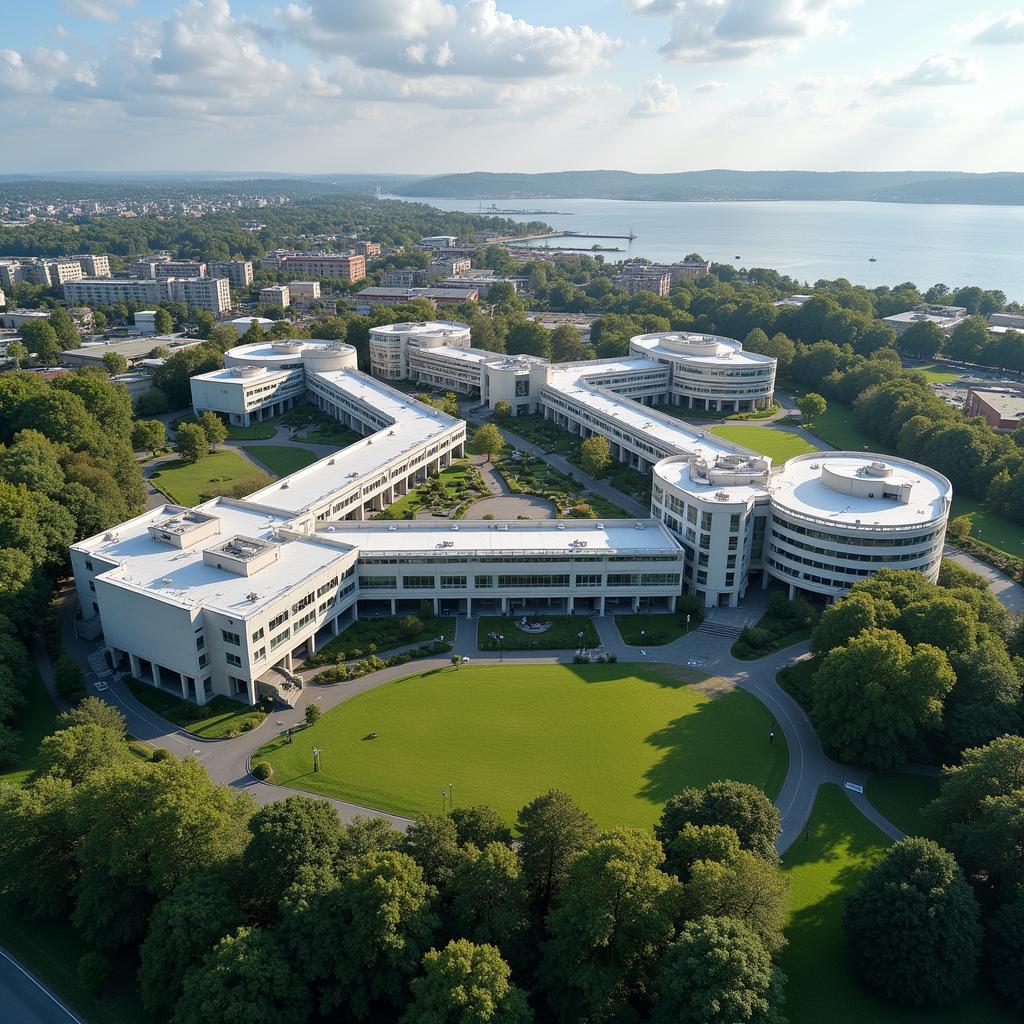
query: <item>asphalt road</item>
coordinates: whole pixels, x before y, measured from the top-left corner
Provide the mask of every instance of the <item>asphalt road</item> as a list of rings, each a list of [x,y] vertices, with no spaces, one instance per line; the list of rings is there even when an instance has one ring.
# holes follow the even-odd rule
[[[84,1024],[81,1018],[74,1013],[54,994],[31,975],[4,951],[0,949],[0,1020],[14,1024]]]

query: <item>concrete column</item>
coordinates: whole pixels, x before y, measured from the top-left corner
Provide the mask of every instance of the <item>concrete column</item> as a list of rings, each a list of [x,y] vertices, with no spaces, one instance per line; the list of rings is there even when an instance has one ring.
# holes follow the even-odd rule
[[[331,621],[332,635],[336,637],[339,633],[338,616],[336,615]]]
[[[315,630],[310,636],[307,642],[308,657],[316,652],[316,630]]]
[[[796,586],[791,583],[788,590],[788,599],[793,600],[796,594]]]
[[[734,591],[729,594],[728,607],[738,607],[738,593]]]
[[[255,705],[257,701],[256,688],[255,680],[248,680],[246,685],[247,687],[247,694],[250,705]]]
[[[762,569],[762,574],[761,589],[763,590],[767,589],[768,585],[769,575],[766,569]]]
[[[467,596],[466,601],[466,613],[467,617],[472,617],[472,597]]]
[[[501,606],[501,614],[508,614],[508,599],[504,597],[500,598]]]
[[[568,605],[567,610],[569,615],[574,614],[574,596],[569,596],[567,600]]]
[[[159,687],[161,683],[162,676],[161,675],[160,666],[155,662],[151,662],[154,684]]]
[[[598,599],[598,613],[601,617],[605,615],[605,595],[601,594]]]
[[[131,675],[136,678],[140,678],[140,669],[138,656],[131,652],[128,652],[130,671]]]
[[[396,599],[392,598],[390,601],[390,605],[391,615],[395,617],[396,611]]]
[[[207,702],[207,698],[200,678],[195,679],[195,702],[201,706],[204,706]]]
[[[669,609],[671,612],[675,612],[677,607],[677,596],[673,596],[669,598]]]
[[[292,671],[293,667],[293,659],[292,652],[288,652],[283,659],[286,670]]]
[[[639,611],[640,605],[640,600],[639,596],[634,596],[632,599],[632,610],[635,614]]]
[[[179,672],[179,680],[182,698],[185,699],[189,699],[187,679],[185,675]]]

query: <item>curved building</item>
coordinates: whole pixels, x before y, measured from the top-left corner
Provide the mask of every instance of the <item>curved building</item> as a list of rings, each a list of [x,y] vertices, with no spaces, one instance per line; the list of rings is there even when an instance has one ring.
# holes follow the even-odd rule
[[[381,380],[400,380],[410,377],[410,351],[440,349],[448,353],[452,350],[466,351],[470,349],[471,331],[468,325],[458,322],[437,321],[395,323],[372,328],[369,332],[369,342],[371,373]]]
[[[631,355],[655,360],[669,367],[671,372],[668,402],[696,410],[711,410],[726,413],[750,411],[771,405],[775,381],[776,361],[773,357],[744,351],[741,341],[720,336],[681,331],[646,334],[633,337],[630,342]]]
[[[908,460],[849,452],[827,452],[794,457],[772,476],[770,533],[765,546],[764,563],[768,574],[794,587],[836,597],[880,569],[914,569],[934,582],[938,576],[952,491],[950,481],[936,471]]]

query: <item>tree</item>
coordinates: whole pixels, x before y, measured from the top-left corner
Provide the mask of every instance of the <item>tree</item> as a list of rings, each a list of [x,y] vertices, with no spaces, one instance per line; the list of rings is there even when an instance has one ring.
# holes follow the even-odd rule
[[[306,1024],[311,1010],[308,992],[293,964],[288,961],[272,933],[255,928],[242,927],[221,940],[185,978],[182,995],[171,1019],[173,1024],[224,1024],[229,1021],[247,1021],[257,1024]]]
[[[952,518],[947,525],[947,536],[954,541],[962,541],[966,539],[970,536],[972,529],[972,521],[969,515],[963,515]]]
[[[500,948],[505,958],[515,965],[523,959],[526,952],[523,945],[529,926],[528,895],[520,861],[516,852],[503,842],[492,842],[481,848],[469,846],[455,869],[450,919],[453,933],[479,943],[489,943]]]
[[[109,981],[111,966],[109,959],[101,954],[90,950],[81,956],[78,962],[76,970],[77,979],[84,989],[95,997],[102,997]]]
[[[505,442],[498,428],[493,423],[485,423],[477,429],[472,440],[472,450],[478,454],[485,454],[489,461],[504,448]]]
[[[12,361],[15,369],[19,369],[24,361],[28,358],[28,350],[22,342],[15,340],[8,343],[5,352],[7,359]]]
[[[680,900],[680,883],[659,869],[665,855],[657,842],[639,829],[619,829],[603,833],[572,861],[558,904],[547,917],[549,940],[544,944],[540,978],[556,1016],[563,1021],[612,1018],[648,989],[652,968],[672,937]]]
[[[1021,891],[1007,903],[1000,907],[991,918],[989,951],[992,963],[991,975],[994,986],[1001,994],[1019,1008],[1024,1010],[1024,891]]]
[[[958,659],[956,667],[957,683],[947,699],[944,711],[944,727],[947,749],[955,759],[963,749],[978,747],[1002,735],[1020,731],[1022,682],[1003,641],[993,638],[982,641],[975,648]]]
[[[728,825],[735,831],[742,847],[769,861],[776,861],[775,844],[782,827],[779,812],[763,792],[755,786],[730,780],[719,780],[702,789],[687,787],[665,804],[660,821],[655,827],[655,835],[666,848],[679,834],[688,822],[699,826],[714,825]]]
[[[180,998],[185,977],[222,939],[244,923],[244,916],[234,892],[231,871],[205,871],[187,877],[166,897],[158,903],[150,918],[147,935],[140,948],[139,987],[143,1005],[153,1019],[167,1019]]]
[[[471,805],[463,807],[458,807],[449,812],[456,829],[457,839],[460,846],[475,845],[479,850],[491,843],[510,843],[512,839],[511,831],[496,811],[486,805]]]
[[[596,434],[582,441],[580,449],[582,468],[585,473],[594,478],[598,478],[606,472],[611,462],[609,441],[602,435]]]
[[[727,825],[696,825],[687,821],[674,839],[667,844],[665,869],[685,883],[689,879],[694,865],[700,861],[711,861],[725,864],[733,862],[741,850],[740,841],[735,829]]]
[[[56,720],[61,729],[79,725],[92,724],[109,730],[119,737],[126,736],[126,718],[116,707],[96,697],[86,697],[74,707],[61,713]]]
[[[166,444],[166,428],[163,422],[159,420],[148,420],[142,419],[135,422],[132,432],[132,447],[136,450],[149,450],[154,457],[157,450]]]
[[[910,356],[921,359],[932,359],[944,346],[946,338],[940,327],[932,321],[923,320],[911,323],[899,337],[897,343],[900,350]]]
[[[304,719],[307,725],[311,726],[316,724],[321,715],[321,711],[318,705],[311,703],[306,706],[304,713]]]
[[[58,362],[59,354],[63,350],[54,329],[46,319],[41,318],[37,320],[31,320],[22,325],[20,332],[21,341],[29,353],[35,354],[39,363],[43,365],[54,365]]]
[[[156,334],[163,335],[170,334],[173,330],[173,319],[170,313],[162,307],[158,307],[155,311],[153,322]]]
[[[843,646],[866,629],[880,625],[879,618],[879,603],[867,593],[852,593],[845,598],[827,607],[813,630],[811,646],[814,655],[825,655],[835,648]],[[890,602],[888,608],[891,612],[891,620],[895,619],[896,611]],[[884,615],[887,609],[881,609]]]
[[[423,632],[424,628],[422,620],[413,615],[407,615],[402,618],[399,623],[399,630],[402,636],[407,639],[413,639],[418,636]]]
[[[465,939],[451,941],[442,951],[431,949],[423,957],[423,975],[413,979],[411,984],[412,1000],[401,1020],[402,1024],[531,1024],[533,1016],[522,990],[511,982],[509,968],[494,945],[477,945]]]
[[[13,444],[7,448],[0,447],[0,478],[12,484],[24,484],[30,491],[39,491],[51,497],[59,498],[63,491],[65,483],[65,475],[61,462],[65,450],[49,441],[39,430],[20,430],[15,436]]]
[[[846,763],[862,764],[881,770],[901,765],[913,755],[924,737],[941,726],[943,701],[957,681],[944,651],[923,643],[912,649],[898,632],[870,627],[852,639],[846,646],[833,649],[823,660],[816,673],[810,715],[827,754]]]
[[[198,423],[206,437],[208,444],[211,449],[225,440],[228,433],[227,428],[220,416],[210,410],[206,410],[198,416]]]
[[[247,844],[243,858],[244,873],[252,880],[256,901],[263,906],[276,902],[299,868],[305,866],[328,868],[333,864],[342,831],[341,821],[335,808],[327,802],[311,797],[292,796],[282,801],[276,801],[257,811],[250,823],[252,837]],[[307,705],[307,711],[311,708],[319,710],[315,705]]]
[[[420,868],[427,883],[443,892],[449,887],[462,854],[459,847],[457,830],[454,820],[448,815],[429,815],[422,816],[409,826],[400,841],[399,848],[414,860]]]
[[[175,442],[175,449],[185,463],[194,464],[209,453],[209,445],[206,433],[200,425],[195,423],[184,423],[177,428]]]
[[[506,339],[506,351],[510,354],[523,354],[547,358],[551,356],[551,332],[536,321],[522,319],[511,324]]]
[[[990,881],[1007,893],[1024,885],[1024,860],[1019,852],[1024,848],[1024,737],[1009,735],[998,738],[982,747],[968,749],[963,752],[960,765],[944,767],[942,786],[939,795],[926,809],[926,815],[935,826],[944,845],[952,851],[969,875],[987,876]]]
[[[658,967],[654,985],[654,1010],[651,1018],[652,1024],[783,1024],[784,976],[773,966],[771,956],[755,934],[744,924],[726,917],[702,917],[683,926],[677,939],[669,946]]]
[[[370,852],[379,851],[394,850],[398,848],[403,835],[386,818],[357,816],[342,827],[341,837],[337,845],[336,869],[340,876],[346,876],[357,859]]]
[[[112,351],[104,354],[102,361],[104,367],[107,373],[112,376],[125,373],[128,369],[128,360],[120,353]]]
[[[524,876],[538,920],[542,921],[566,882],[570,864],[576,855],[590,843],[597,831],[594,821],[567,793],[553,789],[527,803],[517,814],[516,827]]]
[[[501,400],[495,403],[493,415],[495,420],[502,422],[507,421],[512,415],[511,403],[506,400]]]
[[[81,337],[68,312],[64,307],[59,306],[51,310],[48,320],[56,335],[61,349],[65,350],[78,347],[81,343]]]
[[[797,406],[805,422],[810,422],[816,417],[824,414],[827,408],[827,402],[821,395],[815,392],[808,392],[798,400]]]
[[[54,663],[54,686],[59,696],[67,700],[73,699],[85,693],[85,685],[84,676],[76,660],[66,653],[61,653]]]
[[[695,919],[704,916],[729,917],[739,921],[751,928],[768,950],[774,954],[784,946],[783,929],[787,921],[789,888],[788,881],[776,864],[768,861],[747,850],[741,849],[727,861],[699,860],[692,865],[689,880],[684,884],[682,905],[685,917]]]
[[[138,416],[154,416],[162,414],[168,411],[170,407],[167,397],[161,389],[153,387],[139,395],[135,402],[135,411]]]
[[[91,722],[62,729],[47,736],[41,741],[36,761],[36,778],[46,775],[57,778],[65,778],[75,785],[85,782],[93,773],[125,759],[129,755],[122,736],[109,729]]]
[[[585,351],[579,330],[571,324],[565,323],[558,326],[550,333],[551,362],[566,362],[577,361],[585,358]]]
[[[975,983],[982,939],[979,907],[953,856],[933,841],[919,837],[904,839],[891,846],[881,861],[870,869],[845,905],[843,924],[855,966],[866,983],[886,996],[917,1005],[948,1003],[972,988]]]

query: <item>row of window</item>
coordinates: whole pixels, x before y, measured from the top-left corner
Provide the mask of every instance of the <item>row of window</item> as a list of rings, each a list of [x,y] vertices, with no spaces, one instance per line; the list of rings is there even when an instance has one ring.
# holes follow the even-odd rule
[[[894,547],[918,545],[937,536],[942,531],[933,529],[926,532],[909,536],[888,537],[874,537],[852,536],[837,532],[828,532],[805,526],[790,520],[776,510],[773,510],[773,524],[784,527],[788,531],[814,539],[826,541],[832,544],[841,544],[849,546],[880,547]]]
[[[657,586],[678,585],[680,578],[679,573],[608,573],[606,584],[601,573],[575,575],[575,587]],[[497,580],[498,589],[513,588],[519,589],[563,587],[569,587],[570,574],[523,574],[519,575],[498,575]],[[360,586],[365,589],[396,589],[396,576],[365,576],[360,579]],[[402,577],[402,589],[433,589],[435,585],[433,576]],[[467,587],[467,576],[441,576],[439,585],[441,590],[459,590]],[[474,589],[490,589],[494,587],[494,576],[476,575],[474,581]]]

